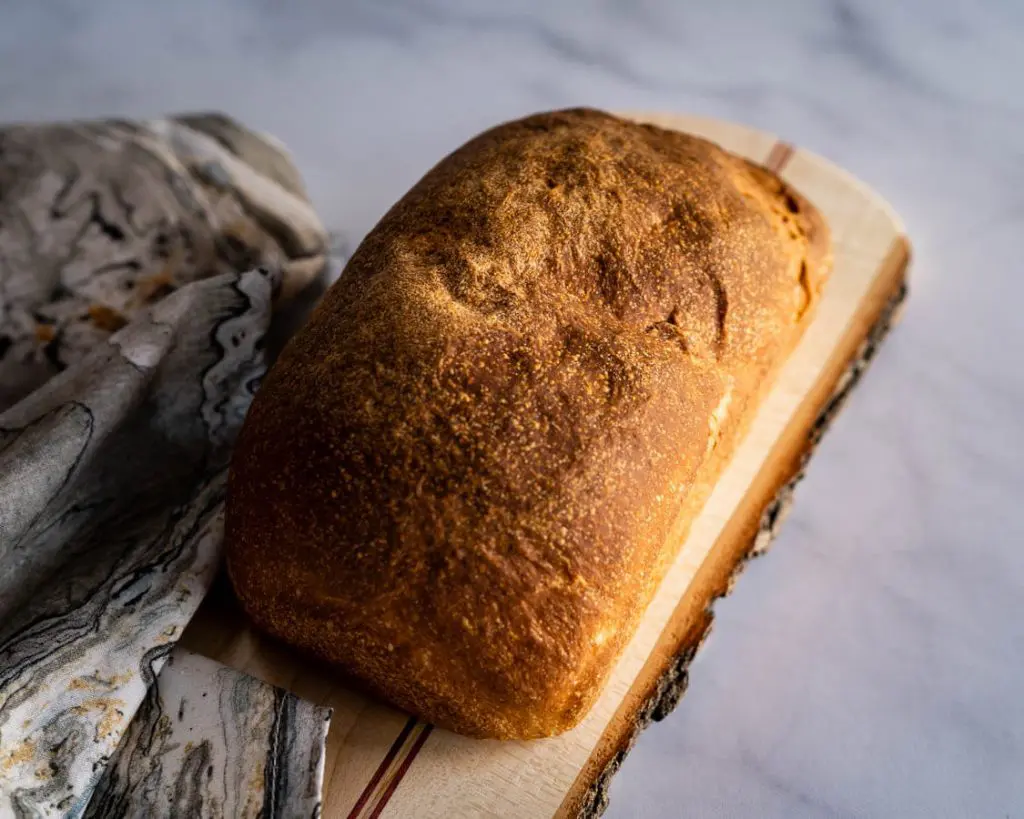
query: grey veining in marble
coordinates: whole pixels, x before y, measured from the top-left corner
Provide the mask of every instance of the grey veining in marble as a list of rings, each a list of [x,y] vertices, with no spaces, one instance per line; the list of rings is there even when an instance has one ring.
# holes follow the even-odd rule
[[[319,815],[326,735],[330,712],[271,685],[179,648],[171,653],[94,792],[84,819],[167,817],[203,817],[207,819],[307,819]]]
[[[916,251],[906,315],[819,450],[797,494],[792,514],[769,555],[744,573],[733,596],[718,604],[715,631],[692,667],[689,691],[671,717],[647,730],[612,784],[609,816],[618,817],[984,817],[1017,816],[1024,798],[1024,618],[1023,424],[1024,182],[1024,5],[1010,0],[798,0],[685,3],[672,0],[579,0],[490,3],[479,0],[318,0],[288,5],[259,0],[182,0],[171,5],[104,0],[74,6],[23,1],[5,5],[0,33],[0,110],[8,120],[112,114],[150,116],[165,110],[226,110],[288,143],[324,221],[357,239],[439,157],[489,124],[532,111],[582,103],[613,109],[676,110],[736,120],[780,134],[844,166],[884,195],[906,221]]]

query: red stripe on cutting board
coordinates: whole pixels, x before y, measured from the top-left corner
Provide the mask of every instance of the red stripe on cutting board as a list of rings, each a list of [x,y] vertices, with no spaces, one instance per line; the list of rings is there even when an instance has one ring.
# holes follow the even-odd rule
[[[374,789],[398,754],[418,722],[414,717],[410,717],[378,767],[373,776],[363,790],[354,806],[348,815],[347,819],[358,819],[359,814],[365,806]]]
[[[795,151],[794,147],[790,144],[780,140],[775,143],[770,152],[765,162],[765,167],[777,174],[780,173],[792,157]]]
[[[431,724],[427,724],[417,738],[415,742],[393,777],[388,784],[374,810],[369,814],[368,819],[377,819],[395,791],[429,736],[433,728]]]

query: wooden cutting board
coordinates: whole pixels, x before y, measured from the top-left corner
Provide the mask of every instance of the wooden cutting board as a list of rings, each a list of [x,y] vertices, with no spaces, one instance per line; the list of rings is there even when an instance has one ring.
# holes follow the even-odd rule
[[[640,730],[672,709],[687,684],[687,667],[711,624],[710,604],[725,593],[747,557],[766,546],[782,518],[808,456],[894,320],[904,296],[909,247],[898,218],[880,197],[836,166],[771,135],[720,121],[668,115],[639,115],[635,118],[703,135],[778,172],[820,208],[831,225],[835,250],[835,269],[816,317],[761,405],[749,431],[705,505],[594,709],[576,729],[557,738],[526,742],[471,740],[427,725],[353,690],[328,670],[301,659],[249,629],[224,581],[220,581],[182,638],[187,647],[334,708],[326,760],[323,816],[332,819],[379,817],[565,817],[598,814],[605,804],[607,783]]]

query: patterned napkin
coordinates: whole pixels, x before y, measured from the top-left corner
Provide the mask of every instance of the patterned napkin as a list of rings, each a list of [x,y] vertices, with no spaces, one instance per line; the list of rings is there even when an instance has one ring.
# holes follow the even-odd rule
[[[275,144],[222,117],[202,116],[135,123],[113,121],[0,129],[0,816],[313,816],[318,809],[328,711],[238,672],[173,647],[213,579],[220,557],[226,472],[232,444],[265,367],[263,347],[275,298],[297,291],[325,265],[326,237],[288,160]]]
[[[294,695],[194,654],[175,648],[165,664],[89,802],[86,819],[114,816],[235,817],[315,817],[319,808],[323,775],[324,749],[329,711],[299,699]]]
[[[326,260],[327,237],[289,160],[277,145],[222,116],[201,115],[140,122],[104,121],[0,128],[0,411],[22,398],[168,293],[189,282],[264,265],[283,271],[282,296],[298,292],[320,272]]]

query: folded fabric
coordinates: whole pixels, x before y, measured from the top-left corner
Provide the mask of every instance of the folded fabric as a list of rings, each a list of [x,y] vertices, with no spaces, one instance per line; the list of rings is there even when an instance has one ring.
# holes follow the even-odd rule
[[[170,656],[95,790],[84,818],[165,816],[216,819],[263,819],[267,817],[317,817],[323,777],[325,743],[330,711],[208,659],[178,648]]]
[[[0,127],[0,411],[20,399],[128,322],[133,316],[187,282],[264,265],[283,271],[282,298],[302,290],[324,267],[329,240],[283,147],[268,136],[256,134],[222,115],[206,114],[134,122],[115,120]]]
[[[326,262],[327,242],[290,163],[272,142],[218,116],[0,129],[0,816],[196,815],[245,816],[315,815],[319,801],[327,712],[249,676],[184,652],[167,657],[213,580],[220,559],[226,470],[233,442],[264,369],[266,337],[275,300],[304,286]]]

